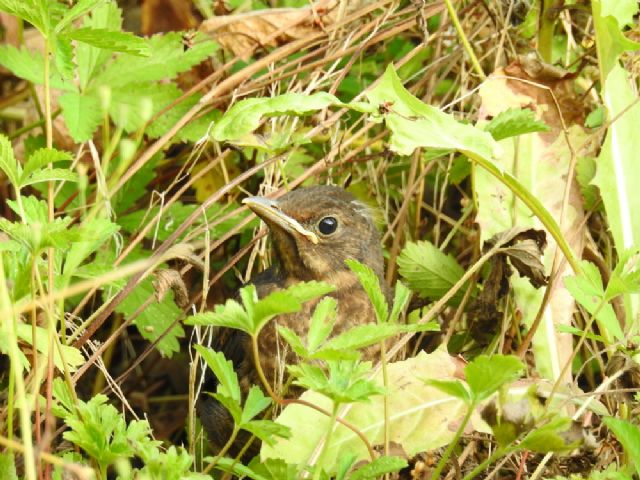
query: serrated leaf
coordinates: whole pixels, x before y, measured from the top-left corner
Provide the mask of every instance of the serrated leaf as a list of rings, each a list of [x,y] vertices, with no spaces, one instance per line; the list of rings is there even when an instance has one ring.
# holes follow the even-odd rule
[[[223,353],[205,347],[201,345],[195,345],[195,349],[198,351],[214,374],[218,381],[217,393],[230,398],[239,405],[241,402],[241,393],[237,375],[231,361],[226,359]]]
[[[601,332],[610,338],[621,340],[624,336],[621,328],[612,306],[604,298],[605,293],[600,273],[595,265],[586,261],[580,261],[581,273],[579,276],[570,276],[564,277],[563,282],[565,286],[575,300],[587,310],[591,315],[595,315],[600,324],[607,332]]]
[[[49,181],[62,181],[77,182],[79,179],[78,174],[67,169],[47,169],[45,170],[40,170],[35,172],[22,182],[21,187]]]
[[[66,33],[64,36],[70,39],[85,43],[98,48],[106,49],[111,51],[120,52],[143,57],[148,57],[150,53],[146,40],[131,33],[119,31],[113,31],[97,28],[85,27],[72,30]]]
[[[62,352],[64,357],[64,361],[71,372],[76,371],[79,366],[85,363],[85,359],[81,352],[75,347],[65,345],[61,345]],[[47,330],[41,327],[35,327],[36,337],[36,346],[38,351],[46,357],[48,355],[50,343],[48,340],[48,334]],[[33,333],[32,326],[27,324],[18,324],[16,332],[19,339],[33,346]],[[65,372],[64,364],[57,347],[54,347],[54,364],[58,371]]]
[[[0,0],[0,9],[25,20],[31,24],[44,34],[47,34],[49,30],[49,5],[44,2],[40,2],[20,0]]]
[[[619,256],[619,260],[611,275],[605,291],[605,297],[608,301],[622,294],[631,294],[640,293],[640,250],[638,249],[623,251]]]
[[[216,44],[202,35],[196,37],[193,48],[184,51],[181,33],[177,32],[155,35],[148,39],[149,57],[138,57],[127,54],[122,54],[108,66],[99,79],[100,84],[109,85],[113,88],[122,87],[126,88],[129,84],[173,79],[180,73],[186,71],[202,62],[218,48]]]
[[[241,428],[253,434],[268,445],[274,445],[278,438],[288,438],[290,435],[290,428],[272,421],[264,420],[253,420],[243,424]]]
[[[312,315],[307,336],[307,344],[310,352],[316,351],[324,341],[328,338],[332,331],[335,323],[337,311],[337,301],[331,297],[325,297],[317,305]]]
[[[483,355],[478,356],[464,368],[467,383],[476,402],[481,401],[487,398],[499,390],[502,386],[519,378],[522,374],[524,370],[524,365],[517,357],[505,355],[496,354],[491,356]]]
[[[252,420],[260,413],[270,406],[272,402],[270,398],[265,396],[261,389],[254,385],[250,389],[244,404],[240,424],[244,429],[244,425]]]
[[[63,273],[65,277],[70,278],[81,264],[85,260],[99,248],[105,245],[109,238],[116,233],[119,229],[118,225],[113,223],[106,219],[97,218],[97,219],[84,220],[81,227],[85,234],[82,241],[74,242],[65,257]]]
[[[56,25],[55,30],[57,32],[61,32],[76,19],[90,12],[94,8],[105,0],[79,0],[70,8],[66,11],[64,15]]]
[[[415,357],[388,365],[389,384],[388,401],[391,414],[390,435],[394,442],[399,443],[410,458],[419,452],[431,451],[449,443],[455,434],[455,429],[450,427],[461,419],[467,410],[466,404],[424,383],[424,379],[454,380],[459,366],[456,360],[441,349],[431,354],[421,352]],[[280,458],[291,464],[305,464],[323,440],[330,418],[303,405],[288,405],[276,420],[291,427],[291,439],[278,441],[274,447],[262,446],[261,458]],[[347,412],[338,411],[340,415],[364,434],[372,445],[381,445],[384,440],[384,396],[372,396],[370,402],[350,405]],[[358,436],[342,425],[338,424],[327,447],[322,467],[332,475],[340,458],[347,452],[357,455],[357,460],[370,461],[369,453]],[[315,392],[309,391],[302,395],[302,399],[327,410],[332,411],[332,402],[326,397]],[[476,431],[491,431],[474,412],[471,424]],[[382,384],[382,372],[377,372],[375,380]]]
[[[70,40],[67,38],[58,36],[55,40],[56,49],[55,54],[55,63],[58,71],[65,80],[72,79],[74,70],[73,55],[73,47]]]
[[[469,392],[462,382],[458,380],[445,380],[431,379],[426,381],[426,383],[451,396],[457,398],[461,400],[467,404],[471,404],[471,396]]]
[[[398,281],[396,283],[393,304],[391,313],[389,315],[389,323],[396,323],[407,305],[411,297],[411,293],[410,289],[405,286],[402,282]]]
[[[520,444],[521,447],[537,453],[558,452],[567,451],[576,448],[576,444],[568,444],[561,434],[570,427],[572,422],[570,418],[556,417],[548,423],[535,429],[527,434]]]
[[[86,91],[93,76],[108,60],[112,58],[112,52],[94,47],[85,43],[79,43],[76,47],[76,53],[81,91]],[[86,15],[83,20],[83,26],[100,29],[115,30],[120,30],[122,26],[122,13],[115,2],[108,1],[95,6],[90,15]]]
[[[363,480],[376,479],[386,474],[400,471],[402,469],[408,466],[407,460],[400,457],[392,456],[381,456],[364,466],[357,469],[349,476],[349,480]]]
[[[0,48],[0,64],[11,71],[15,75],[36,85],[44,83],[44,57],[38,52],[30,51],[25,48],[18,49],[9,45],[2,45]],[[72,85],[63,81],[57,73],[52,73],[51,86],[55,88],[69,91],[73,89]]]
[[[415,242],[408,242],[397,259],[400,275],[404,278],[411,289],[418,292],[422,297],[433,299],[440,298],[464,275],[464,271],[454,258],[445,254],[428,241]]]
[[[418,147],[451,149],[466,153],[473,153],[483,158],[488,159],[492,158],[494,150],[498,148],[491,135],[470,125],[465,125],[457,121],[451,116],[430,105],[425,104],[411,94],[405,89],[392,64],[389,64],[379,83],[365,95],[375,107],[388,111],[384,115],[386,125],[392,133],[390,142],[390,146],[392,150],[402,155],[409,155]]]
[[[93,134],[102,121],[101,106],[99,101],[96,97],[75,92],[69,92],[60,96],[58,100],[62,108],[62,113],[70,134],[74,141],[80,143],[88,140],[92,138]]]
[[[230,299],[223,305],[216,305],[213,312],[206,312],[187,317],[184,323],[188,325],[213,326],[217,326],[238,329],[250,334],[252,330],[252,324],[246,312],[239,303],[234,300]]]
[[[382,323],[387,321],[389,313],[388,304],[380,286],[380,280],[373,270],[367,266],[355,260],[349,259],[345,263],[356,275],[374,307],[378,323]]]
[[[503,111],[493,118],[484,128],[485,131],[489,132],[496,141],[511,137],[529,133],[549,131],[550,127],[542,121],[536,118],[535,113],[529,109],[524,109],[510,108]]]
[[[72,156],[67,152],[54,149],[42,148],[32,153],[24,166],[20,181],[21,183],[34,172],[44,167],[50,163],[56,163],[62,161],[68,161],[72,160]]]
[[[301,338],[292,330],[284,326],[278,325],[277,328],[278,333],[289,345],[298,356],[305,359],[310,357],[310,353],[305,346]]]
[[[623,446],[625,451],[634,465],[636,471],[640,476],[640,428],[636,425],[624,420],[612,417],[606,417],[603,420],[607,427],[612,430],[616,437]]]
[[[19,180],[23,170],[15,158],[11,142],[4,134],[0,134],[0,168],[5,174],[14,188],[19,189]]]
[[[279,459],[267,459],[266,461],[262,461],[259,457],[255,457],[248,466],[257,474],[261,475],[270,480],[297,480],[299,472],[296,465],[290,465]]]
[[[141,335],[150,342],[158,340],[173,323],[179,317],[183,315],[182,310],[175,305],[172,292],[168,292],[160,302],[153,301],[134,321]],[[123,314],[127,318],[137,311],[140,305],[144,303],[149,297],[154,296],[154,289],[150,279],[145,279],[117,306],[116,311]],[[181,323],[176,323],[157,344],[157,348],[162,355],[169,357],[180,350],[178,339],[185,335]]]
[[[218,142],[229,141],[240,144],[249,134],[258,128],[263,117],[288,114],[303,115],[323,109],[329,106],[343,104],[334,96],[324,92],[319,92],[309,95],[294,93],[289,93],[269,98],[250,98],[241,101],[232,106],[214,126],[211,132],[211,137]]]

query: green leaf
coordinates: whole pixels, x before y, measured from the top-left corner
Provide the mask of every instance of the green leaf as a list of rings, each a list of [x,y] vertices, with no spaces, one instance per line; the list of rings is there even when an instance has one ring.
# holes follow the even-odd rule
[[[429,242],[423,241],[416,243],[408,241],[397,260],[400,275],[405,279],[412,290],[416,291],[423,297],[430,299],[438,299],[451,289],[464,274],[464,270],[453,257],[445,254]],[[462,294],[457,294],[458,301]]]
[[[53,358],[55,367],[61,372],[65,372],[65,362],[70,372],[75,372],[79,366],[85,364],[85,358],[77,348],[63,344],[61,347],[63,357],[61,357],[60,352],[57,347],[54,347]],[[35,327],[36,339],[36,346],[38,351],[46,357],[49,353],[50,342],[47,330],[41,327]],[[22,323],[17,326],[17,335],[20,340],[28,344],[33,346],[33,329],[31,325]]]
[[[20,184],[19,181],[22,173],[22,169],[14,155],[12,145],[9,139],[4,135],[0,133],[0,170],[4,172],[7,177],[16,190],[18,189]]]
[[[461,400],[467,404],[471,404],[471,396],[469,392],[462,382],[458,380],[445,380],[431,379],[426,381],[426,383],[453,397]]]
[[[105,49],[112,51],[121,52],[137,56],[148,57],[150,53],[146,40],[131,33],[119,31],[112,31],[104,29],[86,27],[69,31],[65,35],[67,38],[88,44],[95,47]]]
[[[92,254],[106,243],[120,228],[115,224],[106,219],[95,218],[97,219],[83,220],[81,228],[84,234],[82,240],[72,244],[65,258],[63,273],[66,278],[70,279],[81,264],[85,260]]]
[[[629,457],[629,459],[634,465],[637,474],[640,475],[640,428],[636,425],[624,420],[612,417],[607,417],[602,419],[609,429],[612,430],[616,437],[623,446],[625,451]]]
[[[235,459],[226,457],[217,459],[216,468],[234,475],[238,478],[242,478],[247,477],[253,480],[269,480],[271,479],[255,472],[250,468],[239,462]],[[207,456],[206,460],[211,460],[211,458]]]
[[[252,328],[252,324],[246,312],[239,303],[229,298],[224,305],[216,305],[213,312],[206,312],[194,315],[187,318],[184,323],[188,325],[213,326],[226,327],[241,330],[251,335]]]
[[[380,280],[374,271],[367,266],[362,264],[356,260],[349,259],[344,262],[355,273],[368,296],[375,310],[378,323],[382,323],[387,321],[389,315],[389,311],[387,302],[380,286]]]
[[[622,294],[629,294],[640,293],[640,267],[639,263],[640,257],[640,250],[636,248],[631,250],[624,251],[620,254],[618,263],[612,273],[604,295],[608,301]]]
[[[288,369],[295,378],[294,384],[299,385],[323,394],[337,403],[348,403],[366,401],[372,396],[383,393],[382,389],[365,377],[371,369],[370,362],[361,363],[353,360],[340,360],[338,361],[327,361],[328,369],[328,376],[319,366],[309,364],[289,365]]]
[[[517,357],[497,354],[492,356],[482,355],[477,357],[464,368],[465,375],[473,397],[476,402],[484,400],[500,389],[504,384],[514,381],[520,377],[524,370],[524,365]]]
[[[395,71],[393,65],[389,64],[378,85],[369,91],[367,95],[369,102],[377,108],[382,108],[390,112],[384,114],[386,124],[391,132],[390,148],[401,155],[409,155],[418,147],[451,149],[466,153],[473,153],[484,158],[491,158],[497,145],[490,134],[472,126],[459,123],[451,116],[432,106],[427,105],[412,95],[405,89]]]
[[[310,352],[315,352],[326,339],[328,338],[332,331],[335,323],[337,310],[337,301],[331,297],[325,297],[317,305],[311,318],[309,328],[307,335],[307,344]]]
[[[491,120],[484,128],[485,131],[489,132],[496,141],[506,138],[534,132],[550,131],[550,127],[542,121],[537,119],[533,111],[529,109],[523,109],[511,108],[500,113]]]
[[[568,276],[563,279],[563,283],[575,300],[587,310],[591,315],[595,315],[598,322],[604,330],[602,333],[608,338],[620,340],[624,337],[622,330],[612,306],[605,300],[605,293],[599,270],[594,264],[586,261],[580,261],[581,273],[579,276]]]
[[[90,83],[94,76],[105,63],[112,58],[112,52],[107,50],[94,47],[85,43],[78,43],[76,47],[76,57],[78,65],[78,74],[80,82],[81,91],[86,91]],[[93,8],[91,14],[84,17],[83,22],[83,26],[99,29],[116,30],[120,30],[122,26],[122,12],[118,7],[116,2],[109,1],[101,3]]]
[[[180,323],[176,323],[165,335],[165,332],[176,319],[183,315],[182,310],[176,306],[173,300],[173,292],[170,291],[160,302],[153,301],[139,315],[134,322],[142,336],[150,342],[156,341],[164,334],[163,338],[158,342],[156,346],[162,355],[169,357],[180,350],[178,339],[184,335],[184,331]],[[155,295],[151,279],[147,278],[132,290],[132,292],[117,306],[116,311],[123,314],[128,318],[150,297]]]
[[[47,31],[47,19],[46,11],[48,7],[46,3],[40,2],[20,0],[0,0],[0,9],[24,20],[31,24],[43,33]]]
[[[108,85],[113,88],[120,87],[126,87],[131,84],[173,79],[180,73],[188,70],[197,65],[207,58],[218,48],[217,44],[209,40],[203,35],[198,35],[194,40],[194,47],[185,51],[180,32],[171,32],[160,35],[155,35],[148,39],[149,57],[139,57],[126,54],[122,54],[106,68],[97,80],[103,85]]]
[[[578,446],[576,441],[568,445],[562,433],[568,430],[571,426],[572,422],[570,418],[560,417],[556,417],[548,423],[535,429],[527,434],[520,444],[521,447],[537,453],[560,452],[566,452],[576,448]]]
[[[305,346],[301,338],[292,330],[284,326],[278,325],[277,330],[279,334],[290,346],[297,355],[304,359],[308,359],[311,355]]]
[[[261,389],[254,385],[250,389],[244,404],[240,424],[243,429],[244,425],[252,420],[257,415],[271,405],[271,399],[265,396]]]
[[[38,183],[53,181],[64,181],[77,182],[79,179],[78,174],[67,169],[49,169],[45,170],[42,170],[35,172],[29,177],[25,179],[21,186],[22,187]]]
[[[65,80],[73,79],[74,68],[73,57],[74,52],[72,42],[67,38],[58,36],[55,40],[55,44],[56,48],[55,53],[55,64],[58,71]]]
[[[303,303],[317,298],[332,292],[336,289],[333,285],[324,282],[311,281],[307,282],[299,282],[292,285],[283,291],[297,300],[298,302]]]
[[[56,25],[55,30],[57,33],[61,32],[76,19],[88,13],[101,3],[104,3],[104,0],[78,0],[72,7],[67,10],[64,15]]]
[[[596,172],[596,162],[594,158],[590,157],[578,157],[576,165],[576,179],[580,187],[580,189],[584,202],[585,211],[596,210],[599,206],[601,210],[599,189],[596,186],[591,184]]]
[[[195,345],[195,349],[203,358],[218,380],[217,393],[228,397],[238,404],[241,404],[241,393],[237,375],[231,361],[226,359],[223,353],[205,347],[201,345]]]
[[[74,141],[80,143],[88,140],[92,138],[93,134],[102,121],[103,118],[101,113],[102,109],[100,102],[96,97],[75,92],[69,92],[60,96],[58,100],[62,108],[62,113],[70,134]]]
[[[238,144],[243,144],[247,142],[254,144],[253,139],[248,138],[250,133],[258,128],[263,117],[288,114],[301,115],[307,114],[335,105],[343,105],[334,95],[323,92],[318,92],[310,95],[295,93],[289,93],[269,98],[251,98],[240,101],[233,105],[214,126],[211,132],[211,137],[218,142],[228,141]]]
[[[56,163],[62,161],[71,161],[72,157],[70,153],[54,149],[42,148],[37,150],[29,156],[29,158],[25,164],[20,180],[20,184],[33,173],[38,170],[46,166],[50,163]]]
[[[280,459],[268,459],[264,461],[257,457],[248,465],[255,473],[264,477],[270,480],[297,480],[299,477],[299,472],[297,466],[288,464]]]
[[[6,452],[4,453],[0,453],[0,478],[8,480],[18,480],[15,465],[13,454],[10,452]]]
[[[386,474],[400,471],[402,469],[408,466],[407,460],[400,457],[390,456],[381,456],[364,466],[357,469],[349,476],[349,480],[361,480],[376,479]]]
[[[28,50],[24,48],[18,49],[9,45],[0,45],[0,64],[8,69],[15,75],[36,85],[44,83],[44,59],[42,54],[38,52]],[[51,86],[54,88],[69,91],[75,88],[72,84],[64,81],[57,72],[52,72],[51,77]]]
[[[396,323],[407,305],[411,297],[411,292],[402,282],[398,281],[396,282],[395,291],[393,305],[392,310],[389,316],[389,323]]]
[[[268,420],[253,420],[242,425],[242,429],[243,429],[253,434],[268,445],[274,445],[278,437],[283,438],[288,438],[290,435],[290,431],[288,427]]]

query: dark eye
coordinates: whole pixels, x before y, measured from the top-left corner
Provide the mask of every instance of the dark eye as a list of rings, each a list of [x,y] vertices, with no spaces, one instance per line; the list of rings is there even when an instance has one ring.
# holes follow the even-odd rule
[[[318,228],[321,234],[328,235],[333,234],[336,230],[338,226],[338,220],[334,217],[329,216],[321,219],[318,225]]]

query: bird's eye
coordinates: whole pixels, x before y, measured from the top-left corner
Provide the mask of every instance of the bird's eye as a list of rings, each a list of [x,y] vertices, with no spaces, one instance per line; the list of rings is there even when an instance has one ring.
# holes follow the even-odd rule
[[[336,230],[338,226],[338,220],[334,217],[328,216],[321,219],[318,225],[319,232],[325,235],[329,235],[333,234]]]

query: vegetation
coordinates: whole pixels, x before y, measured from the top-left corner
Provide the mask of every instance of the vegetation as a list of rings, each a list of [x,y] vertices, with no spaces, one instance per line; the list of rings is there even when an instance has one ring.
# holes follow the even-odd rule
[[[640,423],[638,419],[640,254],[639,135],[638,3],[634,0],[551,1],[337,2],[276,1],[180,2],[146,0],[141,8],[109,0],[0,0],[5,43],[0,46],[2,77],[0,153],[0,478],[192,479],[241,477],[254,479],[485,478],[632,479],[640,475]],[[394,298],[389,305],[372,270],[349,261],[377,311],[369,324],[332,336],[336,305],[327,283],[302,283],[259,299],[253,286],[240,287],[271,261],[258,221],[240,204],[247,192],[279,194],[303,184],[340,184],[377,211]],[[263,326],[278,315],[319,298],[305,339],[282,326],[277,331],[301,361],[287,367],[285,386],[296,385],[300,397],[262,381],[244,395],[230,360],[207,346],[216,326],[245,330],[260,356],[257,339]],[[194,410],[198,394],[214,395],[235,420],[233,437],[219,453],[210,451]],[[246,462],[228,452],[242,431],[262,441],[260,457]],[[206,368],[221,381],[216,392],[200,393]],[[378,344],[380,361],[362,362],[362,349]],[[123,18],[139,10],[140,25],[123,25]]]

